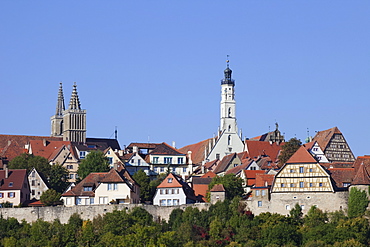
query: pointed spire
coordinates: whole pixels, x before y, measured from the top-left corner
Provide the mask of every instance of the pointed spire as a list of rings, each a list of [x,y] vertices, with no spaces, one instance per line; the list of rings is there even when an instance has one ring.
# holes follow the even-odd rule
[[[74,82],[73,89],[69,105],[69,109],[76,109],[81,110],[80,102],[79,99],[77,91],[77,87],[76,82]]]
[[[62,116],[65,109],[64,97],[63,93],[62,82],[60,82],[59,90],[58,95],[57,105],[56,108],[56,116]]]

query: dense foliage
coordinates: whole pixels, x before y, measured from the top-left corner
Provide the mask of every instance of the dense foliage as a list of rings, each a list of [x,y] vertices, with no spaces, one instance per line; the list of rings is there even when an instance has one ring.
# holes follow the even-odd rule
[[[242,182],[243,184],[242,178],[238,177],[233,174],[227,174],[223,176],[217,176],[213,178],[211,182],[208,186],[208,191],[209,191],[217,184],[221,184],[223,185],[226,192],[226,198],[230,199],[230,200],[236,196],[237,196],[241,197],[243,193],[244,192]],[[207,196],[207,200],[210,201],[210,193],[208,192],[206,196]]]
[[[219,202],[212,206],[206,211],[200,211],[196,208],[188,207],[183,210],[179,208],[172,211],[168,222],[155,222],[150,214],[139,206],[129,211],[115,211],[83,222],[78,214],[72,215],[67,224],[62,224],[57,220],[51,223],[39,220],[31,224],[24,222],[19,222],[13,218],[6,219],[0,218],[0,246],[117,246],[139,247],[144,246],[174,246],[198,247],[205,246],[215,246],[219,247],[226,246],[268,247],[283,246],[287,247],[298,246],[308,247],[315,246],[335,247],[356,246],[361,247],[368,246],[370,242],[370,229],[368,220],[363,217],[348,218],[342,210],[332,213],[326,213],[313,206],[306,215],[302,216],[301,211],[297,205],[291,212],[291,216],[285,216],[277,214],[263,213],[255,217],[248,211],[244,211],[244,206],[237,197],[230,201]]]
[[[104,154],[102,151],[93,151],[86,155],[86,156],[81,162],[79,165],[77,173],[79,177],[79,179],[83,179],[88,175],[93,172],[105,172],[109,171],[109,160]]]
[[[281,148],[281,152],[279,156],[278,157],[279,161],[279,165],[280,167],[284,165],[290,158],[300,147],[302,144],[300,140],[296,138],[292,138],[287,142],[285,142],[283,146]]]
[[[352,218],[357,217],[363,215],[368,205],[368,200],[367,196],[366,191],[360,190],[355,187],[354,187],[350,189],[348,203],[348,216]]]

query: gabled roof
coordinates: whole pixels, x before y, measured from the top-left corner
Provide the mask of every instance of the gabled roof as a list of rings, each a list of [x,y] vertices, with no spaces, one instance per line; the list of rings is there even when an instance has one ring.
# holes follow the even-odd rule
[[[328,171],[333,181],[336,188],[344,188],[343,183],[348,183],[352,184],[353,179],[355,174],[354,169],[355,168],[329,168]]]
[[[272,185],[275,175],[271,174],[258,174],[257,172],[256,177],[255,187],[267,187]]]
[[[260,156],[269,156],[273,161],[277,160],[280,151],[283,144],[283,143],[280,144],[261,141],[255,141],[247,140],[245,141],[246,149],[245,149],[248,153],[248,157],[252,158],[256,158]],[[244,155],[243,158],[246,158],[246,155]]]
[[[316,142],[317,141],[313,141],[306,143],[301,146],[307,147],[306,148],[308,151],[311,150]]]
[[[215,172],[216,174],[222,172],[226,170],[232,160],[237,156],[236,153],[232,153],[232,154],[227,155],[223,157],[221,161],[214,170],[214,174]]]
[[[120,176],[120,175],[117,170],[113,169],[111,169],[104,177],[100,182],[103,183],[121,183],[126,181]]]
[[[244,170],[245,175],[247,180],[247,186],[251,186],[255,185],[256,181],[257,174],[265,174],[265,171],[263,170]]]
[[[27,181],[27,176],[26,169],[10,169],[6,170],[0,170],[0,190],[21,190],[23,186]],[[8,171],[8,178],[6,178],[6,171]]]
[[[334,134],[342,134],[338,128],[336,127],[334,127],[327,130],[317,132],[317,133],[313,139],[313,141],[317,141],[321,149],[324,151],[332,138]]]
[[[314,158],[307,150],[304,146],[301,146],[291,157],[286,163],[317,163],[317,162]]]
[[[357,172],[352,182],[352,185],[370,185],[370,179],[369,174],[366,169],[364,164],[362,163],[357,171]]]
[[[170,146],[164,142],[160,144],[156,146],[156,147],[152,152],[151,150],[150,155],[155,155],[186,155],[180,152],[176,149]]]
[[[204,167],[207,169],[211,169],[212,167],[216,167],[220,162],[220,160],[218,159],[214,159],[216,160],[210,161],[204,164]]]
[[[177,176],[176,176],[171,173],[169,173],[167,177],[163,180],[161,184],[156,187],[159,188],[176,188],[181,187],[183,186],[181,182],[178,180]]]
[[[211,143],[214,138],[210,138],[194,144],[188,145],[179,149],[180,152],[184,153],[188,153],[188,151],[191,151],[192,152],[191,157],[193,164],[199,164],[204,160],[206,159],[205,155],[208,154],[207,150],[209,149],[210,141]]]
[[[44,157],[45,158],[49,161],[56,157],[57,154],[61,151],[64,146],[71,148],[71,142],[67,141],[57,141],[37,140],[30,140],[30,147],[33,155],[38,156]]]
[[[202,176],[200,177],[205,178],[213,178],[217,176],[214,172],[210,171],[209,171]]]
[[[225,189],[223,185],[221,184],[215,184],[211,190],[209,191],[212,192],[225,192]]]
[[[370,175],[370,155],[366,155],[364,156],[358,156],[353,164],[354,169],[355,167],[355,171],[356,173],[362,164],[363,164],[367,170],[367,171]]]
[[[0,149],[0,157],[6,158],[6,160],[10,161],[14,158],[22,154],[23,153],[27,153],[27,151],[24,147],[24,144],[23,146],[19,144],[16,140],[9,140],[7,145],[4,147]]]
[[[247,169],[249,165],[254,161],[252,160],[246,160],[242,162],[242,164],[232,168],[225,173],[228,174],[233,174],[237,175],[238,174],[242,171]]]

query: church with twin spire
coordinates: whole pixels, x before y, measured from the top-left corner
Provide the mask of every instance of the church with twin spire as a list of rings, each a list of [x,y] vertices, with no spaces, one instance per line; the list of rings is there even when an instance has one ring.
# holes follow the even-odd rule
[[[74,82],[72,93],[68,107],[68,109],[65,109],[64,97],[62,83],[60,83],[57,103],[56,110],[56,114],[51,117],[51,137],[62,137],[64,141],[68,141],[80,143],[86,143],[86,110],[82,109],[81,110],[81,106],[77,91],[77,86]]]

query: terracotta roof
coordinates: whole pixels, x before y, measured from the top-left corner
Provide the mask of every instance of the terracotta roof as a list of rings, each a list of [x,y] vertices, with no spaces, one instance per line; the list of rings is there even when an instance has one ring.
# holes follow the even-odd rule
[[[308,152],[304,146],[301,146],[291,157],[286,163],[317,163],[317,162],[312,155]]]
[[[271,170],[271,169],[275,170],[279,169],[278,163],[277,159],[276,161],[274,161],[269,157],[259,157],[259,158],[255,160],[259,167],[263,170]]]
[[[210,138],[194,144],[188,145],[179,149],[180,152],[184,153],[188,153],[188,151],[192,151],[191,158],[194,164],[199,164],[204,160],[206,159],[205,155],[206,153],[208,154],[210,142],[211,142],[213,138]]]
[[[370,156],[368,155],[364,155],[366,156],[358,156],[353,164],[354,169],[355,167],[355,170],[356,174],[359,168],[360,168],[361,164],[365,164],[364,165],[368,173],[370,174]]]
[[[324,152],[328,144],[332,138],[334,134],[342,134],[338,128],[337,127],[333,127],[333,128],[326,130],[317,132],[317,133],[313,139],[313,141],[317,141],[320,147]]]
[[[357,171],[355,176],[352,182],[352,185],[370,185],[370,179],[369,174],[366,169],[364,164],[362,163]]]
[[[306,143],[301,146],[304,146],[308,151],[312,149],[316,141],[313,141]]]
[[[5,174],[6,170],[0,170],[0,182],[1,180],[0,186],[0,190],[21,190],[25,182],[29,182],[27,180],[27,174],[26,169],[9,169],[8,172],[8,178],[6,178]]]
[[[352,180],[353,180],[355,174],[354,172],[354,168],[329,168],[328,171],[331,177],[334,182],[334,185],[338,188],[344,188],[343,183],[348,183],[352,184]]]
[[[193,188],[195,196],[201,200],[201,201],[208,202],[206,198],[206,194],[208,190],[208,184],[196,183],[198,184],[193,184]]]
[[[223,185],[221,184],[215,184],[211,190],[209,191],[212,192],[225,192],[225,189]]]
[[[44,157],[45,158],[49,161],[53,159],[60,151],[63,147],[64,146],[71,148],[71,142],[67,141],[57,141],[37,140],[30,140],[30,147],[33,155],[38,156]]]
[[[282,142],[279,146],[277,143],[273,143],[261,141],[256,141],[246,140],[245,142],[246,146],[246,150],[248,153],[248,157],[252,158],[256,158],[260,156],[267,156],[271,157],[272,160],[277,160],[279,154],[283,144]]]
[[[219,159],[215,159],[217,160],[210,161],[204,164],[204,167],[209,170],[213,171],[215,168],[216,167],[217,167],[220,162],[220,160]]]
[[[239,174],[242,170],[246,170],[248,167],[253,161],[254,160],[245,160],[245,162],[242,162],[242,164],[232,168],[225,173],[228,174],[235,174],[235,175]]]
[[[332,162],[330,163],[320,163],[320,165],[326,168],[352,168],[354,163],[355,162]]]
[[[163,180],[161,184],[156,187],[159,188],[174,188],[181,187],[183,186],[181,182],[178,180],[177,176],[176,176],[171,173],[169,173],[167,177]]]
[[[271,174],[258,174],[257,172],[256,176],[256,180],[255,187],[262,187],[271,186],[273,182],[275,175]]]
[[[265,174],[265,171],[263,170],[244,170],[245,175],[247,180],[247,186],[251,186],[255,185],[256,181],[256,178],[257,174]]]
[[[10,161],[23,153],[27,153],[27,149],[24,148],[24,145],[20,145],[17,141],[13,140],[9,140],[7,145],[5,147],[1,148],[0,155],[0,157],[2,157],[7,160]]]
[[[104,178],[107,173],[105,172],[101,172],[99,173],[91,173],[84,179],[79,183],[72,189],[63,194],[62,196],[88,196],[92,197],[95,195],[94,191],[96,188]],[[84,191],[84,187],[92,187],[92,191]]]
[[[170,146],[164,142],[160,144],[156,146],[156,147],[152,152],[151,150],[150,155],[156,154],[159,155],[185,155],[185,154],[180,152],[176,149]]]
[[[236,153],[232,153],[232,154],[227,155],[223,157],[221,161],[213,171],[213,172],[217,174],[217,173],[224,172],[227,168],[232,160],[236,157]]]
[[[202,176],[200,177],[205,178],[213,178],[217,176],[214,172],[210,171],[209,171]]]
[[[120,175],[117,170],[113,169],[111,169],[104,177],[101,181],[103,183],[120,183],[125,182],[125,181]]]

